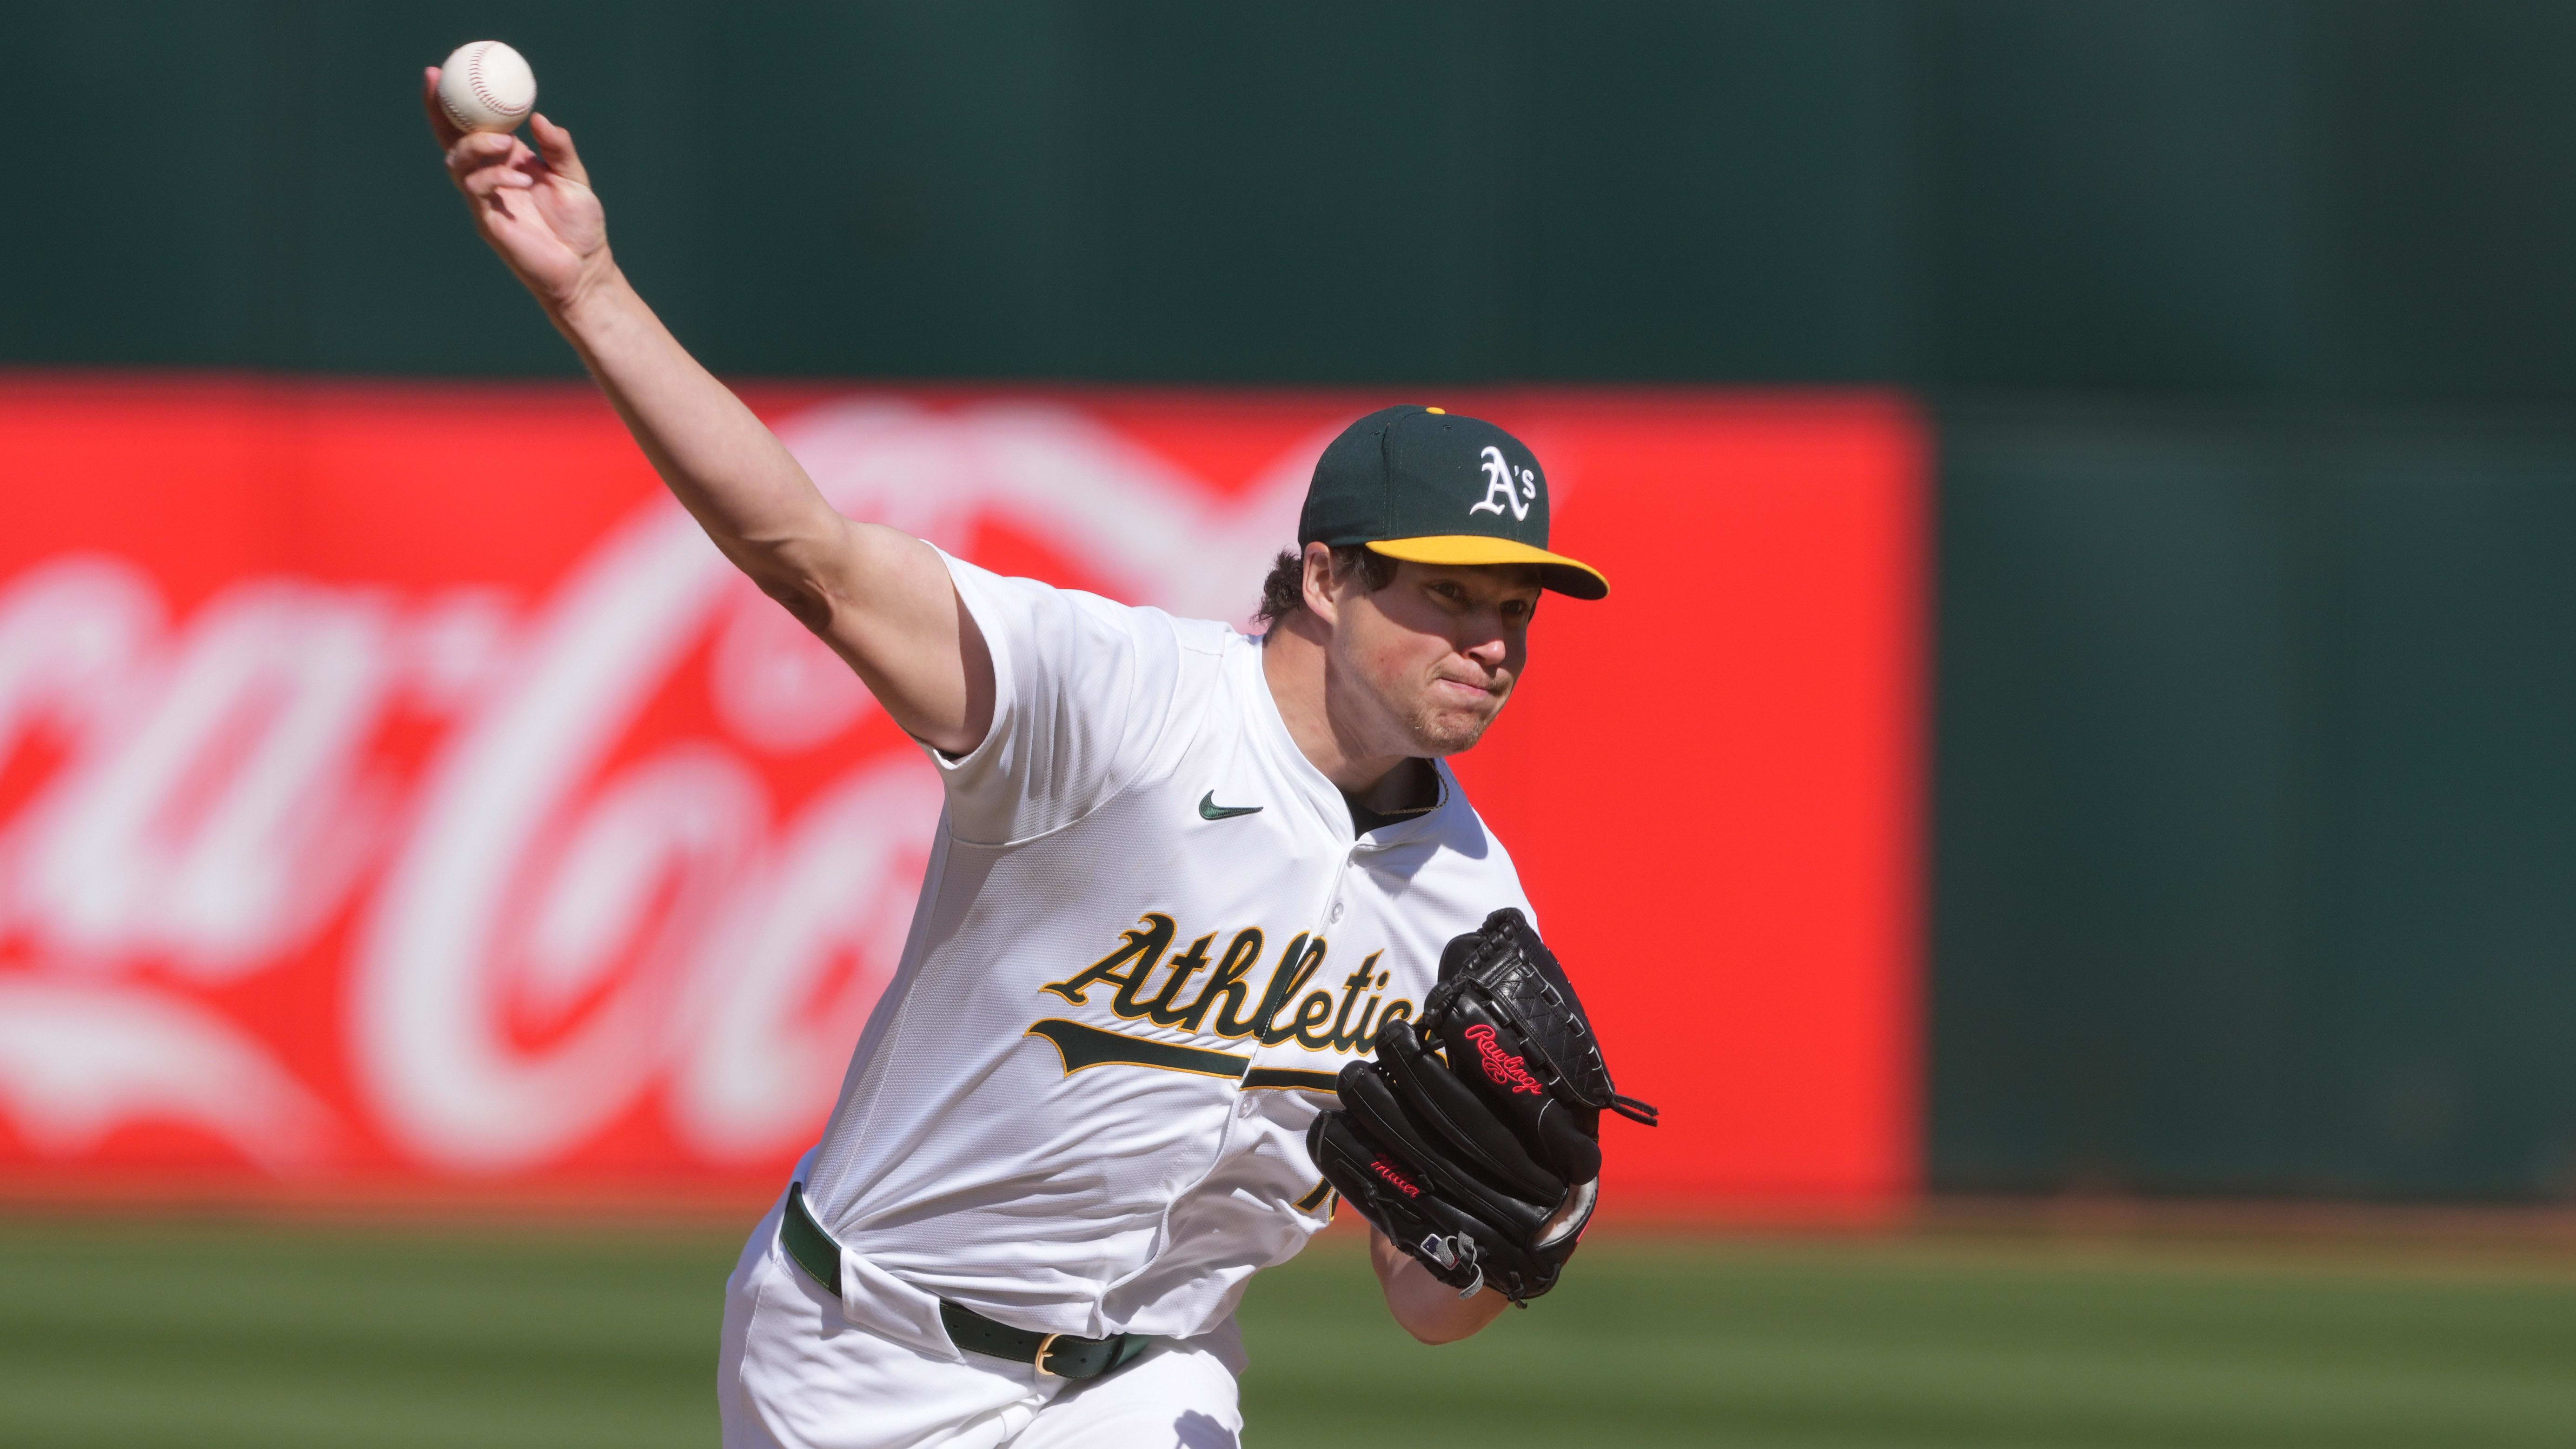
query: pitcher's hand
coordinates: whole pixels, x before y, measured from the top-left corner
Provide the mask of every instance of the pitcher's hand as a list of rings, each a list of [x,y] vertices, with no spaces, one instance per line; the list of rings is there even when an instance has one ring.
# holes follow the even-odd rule
[[[444,151],[450,176],[465,197],[482,237],[550,312],[559,313],[614,270],[606,242],[603,208],[591,189],[569,132],[537,113],[529,118],[528,129],[538,145],[535,151],[513,134],[460,131],[445,115],[437,100],[438,67],[430,67],[424,76],[424,101],[433,134]]]

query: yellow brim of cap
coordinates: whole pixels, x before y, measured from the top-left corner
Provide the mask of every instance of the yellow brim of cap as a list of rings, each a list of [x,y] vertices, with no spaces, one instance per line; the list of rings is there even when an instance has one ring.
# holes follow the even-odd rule
[[[1420,563],[1462,566],[1513,564],[1532,565],[1542,569],[1541,586],[1581,599],[1600,599],[1608,593],[1607,577],[1588,564],[1516,541],[1484,535],[1439,535],[1367,542],[1366,547],[1383,556]]]

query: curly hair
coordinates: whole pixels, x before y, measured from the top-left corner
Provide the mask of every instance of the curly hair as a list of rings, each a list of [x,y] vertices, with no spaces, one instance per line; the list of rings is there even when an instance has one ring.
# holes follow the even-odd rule
[[[1260,606],[1252,617],[1266,629],[1304,610],[1302,551],[1283,550],[1278,554],[1262,585]],[[1385,589],[1394,579],[1398,570],[1397,561],[1358,544],[1332,548],[1333,568],[1338,577],[1355,571],[1365,591],[1372,593]]]

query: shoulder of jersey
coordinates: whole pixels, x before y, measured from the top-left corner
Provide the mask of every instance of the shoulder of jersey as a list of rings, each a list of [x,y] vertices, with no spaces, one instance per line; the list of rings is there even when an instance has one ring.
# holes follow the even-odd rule
[[[1454,838],[1458,836],[1480,837],[1491,844],[1504,869],[1514,869],[1500,839],[1475,805],[1453,769],[1445,761],[1439,766],[1445,775],[1448,794],[1442,813],[1449,820],[1448,833]]]
[[[1232,626],[1215,621],[1175,616],[1168,616],[1177,639],[1183,647],[1204,652],[1221,652],[1238,641],[1257,644],[1258,639],[1248,639]]]

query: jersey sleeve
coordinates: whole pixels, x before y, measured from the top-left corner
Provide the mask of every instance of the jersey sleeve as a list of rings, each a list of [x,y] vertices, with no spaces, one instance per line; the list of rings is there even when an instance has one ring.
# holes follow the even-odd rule
[[[959,596],[986,640],[995,672],[994,716],[989,733],[976,749],[958,758],[930,750],[946,786],[951,831],[960,841],[1004,845],[1043,834],[1079,820],[1123,789],[1144,765],[1171,714],[1180,668],[1178,636],[1168,615],[1028,579],[1005,577],[942,553]]]

